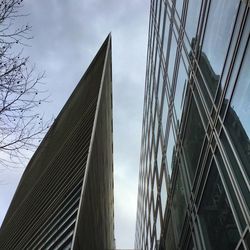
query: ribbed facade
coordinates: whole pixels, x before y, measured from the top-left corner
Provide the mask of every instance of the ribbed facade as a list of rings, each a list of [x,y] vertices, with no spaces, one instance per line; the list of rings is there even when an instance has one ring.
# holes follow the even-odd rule
[[[113,149],[112,138],[113,134],[112,115],[112,86],[111,35],[109,35],[100,49],[69,99],[55,121],[26,168],[19,184],[0,231],[0,249],[75,249],[114,249],[114,216],[113,175]]]
[[[217,250],[250,249],[250,120],[250,20],[249,1],[231,0],[151,0],[150,7],[149,33],[145,87],[140,163],[135,244],[135,249],[165,249],[169,250],[180,249],[212,249]]]

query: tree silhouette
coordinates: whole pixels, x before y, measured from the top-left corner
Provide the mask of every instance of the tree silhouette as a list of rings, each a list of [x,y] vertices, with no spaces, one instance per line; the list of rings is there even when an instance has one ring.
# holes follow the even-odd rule
[[[43,118],[36,112],[37,108],[46,98],[39,99],[42,91],[38,89],[44,74],[35,75],[34,70],[34,66],[30,66],[29,61],[29,57],[22,56],[23,49],[27,41],[33,38],[30,34],[31,27],[27,25],[22,26],[18,25],[19,21],[25,15],[21,13],[22,4],[23,0],[4,0],[0,2],[0,166],[18,166],[16,165],[24,162],[27,155],[26,151],[32,151],[49,126],[43,122]]]

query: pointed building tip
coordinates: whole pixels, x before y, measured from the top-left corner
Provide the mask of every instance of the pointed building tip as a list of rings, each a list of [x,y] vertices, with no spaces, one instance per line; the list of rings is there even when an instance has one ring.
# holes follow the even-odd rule
[[[112,35],[110,31],[106,38],[104,42],[104,43],[110,41],[111,41],[112,37]]]

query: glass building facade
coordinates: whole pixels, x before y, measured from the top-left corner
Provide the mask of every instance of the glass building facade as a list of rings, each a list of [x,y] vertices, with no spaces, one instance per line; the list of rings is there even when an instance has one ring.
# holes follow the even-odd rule
[[[248,0],[151,0],[150,7],[149,30],[142,133],[135,245],[135,249],[226,249],[250,249],[250,40],[250,5]]]

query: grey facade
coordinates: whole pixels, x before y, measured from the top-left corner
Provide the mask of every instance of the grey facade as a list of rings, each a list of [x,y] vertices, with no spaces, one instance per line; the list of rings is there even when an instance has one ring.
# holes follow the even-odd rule
[[[114,222],[113,169],[113,152],[112,95],[111,34],[105,41],[82,78],[35,153],[24,172],[8,211],[0,231],[0,249],[98,249],[114,249]]]
[[[135,249],[217,249],[250,249],[250,107],[250,20],[249,1],[227,0],[151,0],[150,10],[149,33],[144,103],[139,179],[135,245]]]

